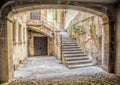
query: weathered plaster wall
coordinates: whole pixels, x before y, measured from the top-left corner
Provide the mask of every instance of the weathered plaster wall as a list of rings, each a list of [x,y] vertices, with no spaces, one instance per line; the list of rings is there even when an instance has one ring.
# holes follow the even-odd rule
[[[70,30],[70,34],[71,32],[73,39],[74,37],[77,43],[86,53],[89,57],[89,58],[93,60],[93,62],[99,64],[97,65],[101,65],[102,61],[102,37],[104,37],[103,34],[102,30],[103,26],[102,23],[103,25],[102,19],[99,17],[88,13],[80,12],[79,12],[80,14],[75,17],[71,23],[73,25],[69,28],[73,30]]]
[[[74,24],[79,22],[82,21],[83,21],[90,17],[94,16],[95,15],[87,12],[79,11],[79,12],[70,23],[70,24]]]
[[[115,65],[116,69],[116,73],[119,75],[120,75],[120,8],[118,8],[117,12],[116,21],[117,19],[116,24],[116,64]]]
[[[56,30],[62,30],[60,31],[64,30],[64,9],[58,9],[56,10],[57,14],[56,13],[57,21],[56,19],[57,22],[56,24],[57,26]]]
[[[69,25],[70,23],[75,17],[79,12],[78,10],[71,10],[69,9],[64,11],[66,11],[65,14],[65,19],[64,20],[65,24],[64,22],[65,26],[64,28],[66,29]]]
[[[54,54],[54,39],[49,37],[48,38],[48,54],[49,56],[53,56]]]
[[[24,44],[17,44],[13,46],[13,59],[14,69],[17,69],[22,62],[23,64],[23,62],[27,57],[27,43],[22,43]]]
[[[18,68],[21,63],[27,58],[27,39],[26,24],[26,14],[24,13],[19,13],[21,14],[17,14],[13,16],[14,20],[13,22],[15,22],[13,25],[13,60],[14,70]]]

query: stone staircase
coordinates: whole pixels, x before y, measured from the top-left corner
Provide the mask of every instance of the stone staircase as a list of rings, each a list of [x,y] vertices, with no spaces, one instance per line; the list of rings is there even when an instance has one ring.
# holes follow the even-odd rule
[[[92,62],[85,53],[76,43],[72,38],[70,38],[69,34],[66,32],[61,33],[62,35],[62,54],[64,62],[65,65],[69,68],[76,68],[90,66],[94,64]]]

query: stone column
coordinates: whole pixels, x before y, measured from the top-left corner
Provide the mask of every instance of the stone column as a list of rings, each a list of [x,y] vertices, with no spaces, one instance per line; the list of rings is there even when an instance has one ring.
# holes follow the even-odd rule
[[[57,9],[57,30],[58,30],[62,31],[64,28],[64,9]]]
[[[29,45],[28,49],[29,51],[29,55],[30,57],[34,56],[34,37],[32,35],[28,42],[28,47]]]
[[[27,38],[28,38],[27,34],[28,36],[27,29],[25,26],[24,32],[25,36],[24,34],[25,39],[24,40],[26,44],[27,42]]]
[[[10,22],[5,19],[0,18],[0,83],[4,82],[9,81],[9,78],[10,80],[13,76],[13,71],[12,56],[12,42],[13,44],[12,39],[13,39],[12,36],[12,29],[13,31],[12,27],[13,29],[12,25],[13,26],[11,22]]]
[[[16,19],[15,24],[15,30],[16,28],[15,32],[16,30],[15,35],[15,42],[16,42],[20,41],[18,39],[18,21]]]
[[[105,70],[108,71],[108,66],[109,62],[108,64],[109,60],[109,25],[108,24],[110,23],[106,23],[104,24],[103,25],[103,33],[104,35],[102,40],[103,42],[102,41],[103,45],[101,46],[105,46],[103,48],[104,53],[103,54],[103,59],[102,57],[103,61],[102,59],[102,65]]]
[[[115,62],[116,70],[115,68],[116,75],[117,73],[120,77],[120,8],[117,9],[116,23],[116,64]]]
[[[21,41],[23,44],[24,40],[24,34],[25,36],[24,32],[24,28],[25,27],[21,26]]]

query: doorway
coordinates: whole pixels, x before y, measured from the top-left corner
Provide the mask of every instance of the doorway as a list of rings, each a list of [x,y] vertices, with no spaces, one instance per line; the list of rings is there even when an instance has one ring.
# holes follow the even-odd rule
[[[47,37],[34,37],[34,55],[37,56],[48,55],[48,53],[47,46],[48,48],[47,43]]]

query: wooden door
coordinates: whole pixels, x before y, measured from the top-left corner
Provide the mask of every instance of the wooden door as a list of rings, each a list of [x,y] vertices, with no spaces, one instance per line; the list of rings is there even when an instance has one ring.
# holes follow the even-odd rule
[[[34,37],[34,50],[35,56],[47,55],[48,54],[47,51],[47,37]]]

